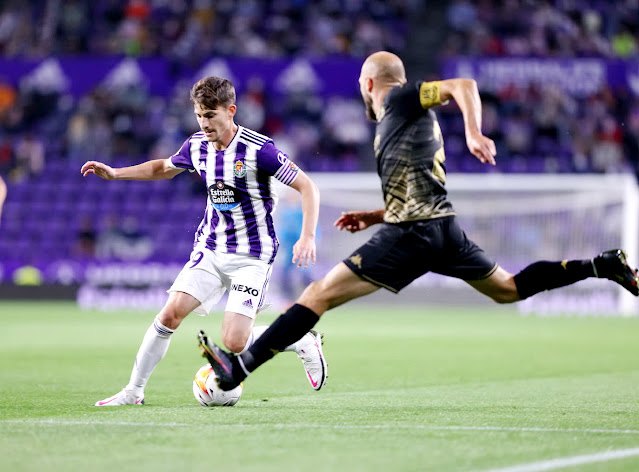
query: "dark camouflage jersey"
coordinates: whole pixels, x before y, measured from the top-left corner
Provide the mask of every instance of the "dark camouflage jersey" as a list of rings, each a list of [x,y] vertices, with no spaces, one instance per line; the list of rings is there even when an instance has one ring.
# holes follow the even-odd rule
[[[440,82],[418,82],[392,88],[385,98],[377,116],[376,136],[374,142],[374,149],[385,201],[385,211],[384,220],[389,223],[429,219],[455,214],[451,204],[446,198],[447,192],[444,186],[446,179],[444,163],[445,159],[442,134],[435,114],[430,108],[440,104]]]

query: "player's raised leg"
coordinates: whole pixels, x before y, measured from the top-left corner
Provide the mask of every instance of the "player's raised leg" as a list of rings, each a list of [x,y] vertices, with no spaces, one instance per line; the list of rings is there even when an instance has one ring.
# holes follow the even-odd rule
[[[220,256],[219,258],[226,270],[225,286],[229,292],[222,329],[222,342],[227,349],[234,353],[242,353],[249,349],[268,327],[264,326],[252,326],[259,310],[263,308],[273,266],[252,257],[232,256]],[[313,389],[318,390],[324,385],[327,375],[327,364],[323,354],[321,337],[318,333],[309,331],[302,334],[290,344],[285,346],[283,350],[296,352],[303,364],[305,375]]]
[[[306,377],[314,390],[320,390],[327,380],[327,364],[322,349],[322,335],[312,330],[293,343],[282,350],[295,352],[302,362]],[[250,310],[247,314],[243,314],[227,311],[224,317],[222,328],[222,342],[229,351],[239,354],[248,350],[261,335],[267,330],[269,326],[253,326],[254,320],[250,315],[255,316]],[[255,307],[259,302],[255,300]]]
[[[179,292],[171,292],[165,305],[146,332],[141,345],[136,356],[130,379],[125,388],[116,394],[103,400],[96,402],[95,406],[144,405],[144,389],[153,370],[162,359],[168,350],[172,334],[186,316],[200,305],[199,301],[189,294],[177,291]]]
[[[308,286],[297,302],[277,319],[247,351],[236,357],[225,352],[212,342],[201,331],[199,337],[201,350],[213,367],[218,377],[220,387],[226,391],[235,387],[255,369],[311,330],[324,312],[348,301],[375,292],[379,287],[362,279],[353,273],[343,262],[336,266],[321,280]]]
[[[625,251],[620,249],[612,249],[602,253],[593,259],[593,266],[596,277],[609,279],[617,283],[634,295],[639,297],[639,280],[637,270],[630,267],[627,261],[627,256]]]
[[[302,362],[307,379],[314,390],[318,391],[325,385],[328,374],[327,363],[323,351],[323,334],[314,330],[310,330],[296,342],[283,349],[283,352],[295,352]],[[252,331],[252,335],[244,350],[248,350],[252,345],[270,326],[255,326]]]
[[[546,261],[538,261],[528,266],[516,275],[510,273],[499,267],[487,278],[475,281],[467,281],[471,286],[499,303],[510,303],[525,299],[540,292],[566,286],[591,277],[606,278],[619,284],[634,295],[639,297],[639,279],[636,271],[628,265],[626,253],[619,249],[614,249],[603,252],[592,259],[582,260]]]

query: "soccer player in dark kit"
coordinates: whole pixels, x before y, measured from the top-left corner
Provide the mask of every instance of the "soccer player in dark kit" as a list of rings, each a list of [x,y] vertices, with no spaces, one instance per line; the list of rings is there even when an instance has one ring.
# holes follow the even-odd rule
[[[639,295],[637,272],[628,266],[625,252],[618,249],[608,250],[591,259],[535,262],[514,275],[499,266],[468,238],[458,224],[452,204],[446,198],[443,138],[433,107],[454,98],[463,115],[468,150],[484,164],[495,165],[495,143],[481,132],[481,103],[475,80],[454,79],[431,82],[407,82],[402,61],[396,55],[382,51],[370,55],[362,66],[359,83],[368,118],[377,122],[374,149],[386,207],[376,211],[344,213],[335,223],[338,229],[357,232],[376,224],[381,226],[370,240],[337,265],[322,279],[309,285],[294,305],[277,319],[250,348],[239,356],[233,356],[212,343],[202,331],[199,335],[200,348],[215,370],[221,388],[227,390],[236,386],[258,367],[312,328],[323,313],[352,299],[372,293],[382,287],[396,293],[428,271],[462,279],[475,289],[499,303],[517,302],[543,291],[565,286],[590,277],[607,278],[621,285],[635,296]]]

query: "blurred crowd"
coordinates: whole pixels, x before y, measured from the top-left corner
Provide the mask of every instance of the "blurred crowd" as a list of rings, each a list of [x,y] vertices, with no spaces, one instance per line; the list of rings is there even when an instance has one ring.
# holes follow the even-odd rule
[[[114,0],[36,0],[25,2],[18,0],[6,0],[0,15],[0,53],[6,56],[65,54],[124,54],[138,56],[160,55],[171,56],[177,63],[198,62],[213,55],[269,57],[338,54],[361,56],[382,48],[401,49],[405,38],[407,14],[420,2],[415,0],[276,0],[267,2],[258,0]]]
[[[571,96],[554,86],[531,86],[519,87],[510,85],[493,94],[483,93],[484,111],[483,129],[497,144],[500,163],[510,171],[578,172],[617,172],[631,169],[639,176],[639,99],[626,88],[607,89],[584,97]],[[480,1],[454,0],[448,6],[446,15],[449,31],[443,46],[443,57],[469,56],[474,57],[520,57],[561,58],[590,57],[613,59],[639,60],[639,0],[602,1],[590,0],[564,0],[546,1],[532,0]],[[451,114],[447,118],[449,129],[460,130],[459,118]],[[450,140],[454,151],[465,145],[456,132]],[[451,163],[454,170],[457,163]]]
[[[639,2],[635,0],[617,0],[613,1],[597,0],[452,0],[448,6],[447,21],[451,31],[444,45],[445,53],[449,55],[567,57],[611,57],[630,58],[639,56]]]
[[[554,87],[539,88],[534,86],[522,87],[510,86],[494,93],[482,92],[483,114],[483,132],[496,142],[498,165],[503,172],[541,172],[610,173],[630,171],[639,176],[639,100],[626,90],[605,89],[598,93],[582,98],[573,97]],[[479,163],[468,160],[465,145],[463,120],[453,105],[439,112],[441,127],[445,132],[449,170],[470,172],[486,170]]]
[[[361,58],[374,50],[387,49],[401,54],[407,42],[409,18],[425,5],[416,0],[276,0],[268,2],[253,0],[98,0],[91,2],[76,0],[38,0],[30,2],[7,0],[0,10],[0,54],[5,57],[38,57],[85,54],[122,54],[134,57],[162,55],[176,67],[198,64],[212,56],[299,57],[347,56]],[[141,84],[103,84],[77,100],[45,82],[17,85],[4,80],[0,71],[0,172],[15,181],[42,172],[46,159],[61,157],[79,164],[88,158],[127,164],[149,158],[165,158],[176,152],[186,137],[198,129],[187,94],[192,83],[177,83],[169,96],[154,96]],[[611,172],[638,168],[639,144],[639,100],[627,90],[604,90],[592,96],[574,97],[554,87],[510,86],[494,93],[483,92],[485,133],[497,142],[500,171]],[[547,1],[529,0],[453,0],[444,7],[448,33],[440,49],[443,58],[453,55],[634,58],[638,57],[639,0],[605,1],[567,0]],[[355,83],[352,97],[323,97],[306,91],[288,94],[282,101],[267,94],[257,77],[238,97],[238,123],[270,136],[307,171],[375,170],[371,149],[372,126],[366,120]],[[486,171],[469,157],[464,140],[462,118],[452,105],[439,111],[446,142],[449,171]]]
[[[26,2],[7,0],[0,9],[0,54],[5,57],[41,57],[78,54],[101,55],[123,54],[133,57],[161,55],[175,68],[196,66],[212,56],[286,57],[363,56],[380,49],[400,51],[405,44],[407,17],[418,2],[411,0],[306,0],[261,2],[256,0],[98,0],[91,2],[76,0],[41,0]],[[90,158],[111,162],[115,157],[126,164],[148,158],[165,158],[175,153],[186,137],[198,130],[189,99],[190,83],[177,83],[172,96],[151,96],[143,84],[102,85],[77,101],[50,83],[10,84],[0,73],[0,173],[15,181],[41,172],[45,164],[44,159],[59,156],[79,162]],[[256,79],[238,99],[238,123],[269,135],[305,169],[326,171],[358,168],[357,157],[369,147],[370,129],[353,85],[353,99],[324,99],[309,93],[291,93],[285,101],[273,101],[264,91],[260,81]]]

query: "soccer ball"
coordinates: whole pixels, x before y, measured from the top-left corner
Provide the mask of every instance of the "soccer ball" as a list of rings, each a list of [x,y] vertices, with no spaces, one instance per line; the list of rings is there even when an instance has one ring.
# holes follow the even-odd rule
[[[215,406],[234,406],[239,400],[243,391],[243,385],[241,384],[235,388],[229,391],[225,391],[219,388],[216,379],[216,375],[210,364],[206,364],[199,369],[196,374],[193,383],[193,392],[196,399],[202,406],[212,407]]]

